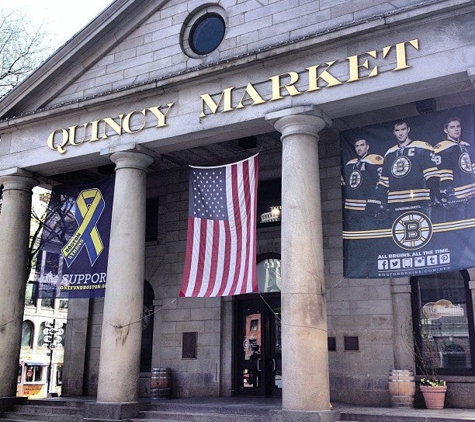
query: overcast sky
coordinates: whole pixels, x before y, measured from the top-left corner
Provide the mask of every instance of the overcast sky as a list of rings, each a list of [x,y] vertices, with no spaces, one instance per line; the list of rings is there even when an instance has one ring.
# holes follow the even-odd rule
[[[51,36],[52,42],[51,47],[55,49],[62,45],[70,38],[91,21],[114,0],[81,0],[77,1],[69,0],[0,0],[0,8],[5,11],[17,10],[25,12],[34,26],[43,24],[44,30]]]

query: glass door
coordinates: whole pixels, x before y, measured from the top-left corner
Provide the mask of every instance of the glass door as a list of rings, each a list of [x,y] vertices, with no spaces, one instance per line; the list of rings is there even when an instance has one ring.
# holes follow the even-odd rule
[[[246,395],[272,397],[281,395],[282,381],[281,342],[280,315],[280,295],[269,296],[265,295],[245,295],[250,297],[236,301],[237,319],[235,339],[237,339],[235,352],[236,362],[235,390],[238,395]]]

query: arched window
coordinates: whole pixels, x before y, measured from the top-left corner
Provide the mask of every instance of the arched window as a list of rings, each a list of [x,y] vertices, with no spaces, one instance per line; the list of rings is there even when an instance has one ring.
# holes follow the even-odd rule
[[[265,254],[258,257],[257,262],[257,272],[259,291],[261,293],[281,292],[281,264],[280,255],[276,254]]]
[[[471,293],[468,287],[469,274],[465,271],[428,275],[411,278],[416,360],[417,371],[421,374],[454,375],[475,375],[475,341],[473,311]]]
[[[31,348],[33,347],[34,325],[31,321],[23,321],[22,328],[22,335],[21,346],[23,347],[27,347]]]

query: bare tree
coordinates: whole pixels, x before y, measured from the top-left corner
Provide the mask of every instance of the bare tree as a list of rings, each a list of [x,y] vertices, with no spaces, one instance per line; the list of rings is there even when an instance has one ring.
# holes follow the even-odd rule
[[[17,11],[9,12],[0,9],[0,99],[16,86],[36,68],[40,65],[43,60],[48,56],[50,48],[47,46],[46,33],[41,27],[36,27],[31,24],[26,15]]]

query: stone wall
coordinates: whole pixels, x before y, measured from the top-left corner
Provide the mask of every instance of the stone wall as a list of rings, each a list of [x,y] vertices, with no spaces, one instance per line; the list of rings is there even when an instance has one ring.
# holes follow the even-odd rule
[[[111,46],[111,51],[93,65],[89,72],[82,76],[52,101],[51,105],[89,97],[100,92],[112,92],[127,86],[143,83],[174,75],[179,75],[198,67],[221,62],[275,47],[275,46],[310,37],[325,37],[330,33],[347,29],[354,33],[360,25],[365,31],[372,22],[392,22],[396,14],[405,12],[416,14],[413,10],[434,2],[417,0],[404,0],[403,6],[383,0],[369,0],[353,2],[337,1],[279,0],[249,1],[222,0],[214,5],[225,18],[227,27],[225,37],[218,50],[206,57],[189,57],[183,53],[181,38],[186,20],[197,11],[203,8],[201,0],[163,2],[161,7],[149,6],[148,18],[116,45],[118,41],[115,37],[123,35],[118,31],[114,37],[103,41]]]

